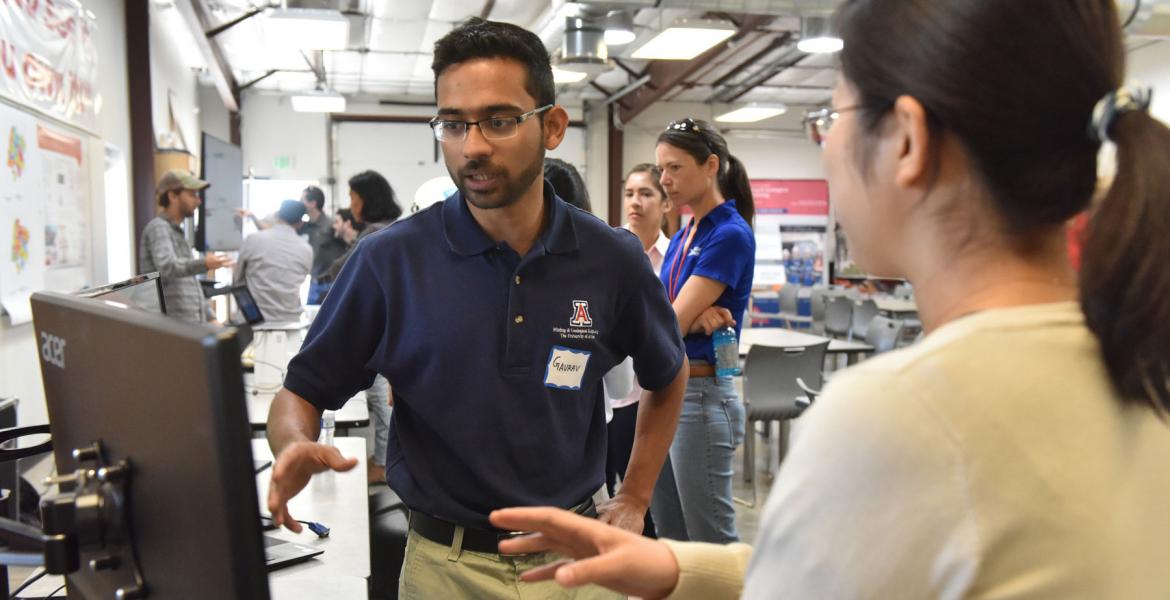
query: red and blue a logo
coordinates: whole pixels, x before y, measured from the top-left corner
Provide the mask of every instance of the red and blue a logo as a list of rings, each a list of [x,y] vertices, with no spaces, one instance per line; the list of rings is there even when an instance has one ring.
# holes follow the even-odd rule
[[[578,300],[573,300],[573,315],[570,321],[571,327],[591,327],[593,323],[589,313],[589,308],[588,301]]]

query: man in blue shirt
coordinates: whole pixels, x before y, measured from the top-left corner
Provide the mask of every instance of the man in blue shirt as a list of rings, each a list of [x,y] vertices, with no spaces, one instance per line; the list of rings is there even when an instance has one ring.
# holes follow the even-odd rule
[[[542,178],[543,155],[562,141],[569,115],[557,105],[547,51],[535,35],[512,25],[472,19],[436,43],[434,65],[439,116],[431,123],[459,193],[362,241],[333,286],[270,411],[268,432],[276,458],[268,505],[277,522],[299,531],[285,505],[317,471],[352,468],[356,461],[342,458],[336,449],[315,444],[321,410],[335,408],[382,373],[392,385],[395,409],[386,465],[388,482],[413,512],[401,587],[407,598],[465,597],[504,598],[564,593],[553,584],[520,582],[518,572],[557,560],[553,555],[500,556],[496,544],[506,533],[491,528],[487,515],[494,509],[516,505],[550,505],[591,513],[591,496],[603,484],[606,449],[602,375],[630,355],[642,387],[649,390],[640,405],[635,447],[621,492],[596,510],[602,520],[639,533],[653,488],[675,429],[687,376],[687,362],[674,313],[636,238],[562,202]],[[599,589],[586,590],[577,597],[597,597]]]

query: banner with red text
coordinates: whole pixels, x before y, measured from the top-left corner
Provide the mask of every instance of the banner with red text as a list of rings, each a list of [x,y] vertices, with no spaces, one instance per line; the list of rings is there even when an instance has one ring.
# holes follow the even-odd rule
[[[94,44],[95,24],[90,14],[75,0],[0,0],[0,93],[21,105],[35,108],[53,117],[89,130],[97,129],[97,52]]]

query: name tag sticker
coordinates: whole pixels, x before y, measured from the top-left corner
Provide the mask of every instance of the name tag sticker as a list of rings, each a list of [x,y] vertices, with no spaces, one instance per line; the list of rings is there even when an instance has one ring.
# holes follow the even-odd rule
[[[551,388],[571,390],[580,390],[581,383],[591,353],[553,345],[546,370],[545,385]]]

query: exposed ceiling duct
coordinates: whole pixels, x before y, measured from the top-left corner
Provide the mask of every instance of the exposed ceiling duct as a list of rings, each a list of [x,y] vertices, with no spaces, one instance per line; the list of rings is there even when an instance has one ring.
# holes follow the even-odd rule
[[[612,68],[608,55],[608,48],[605,42],[605,13],[585,10],[577,16],[566,17],[565,31],[559,66],[565,69],[594,74],[606,71]]]

